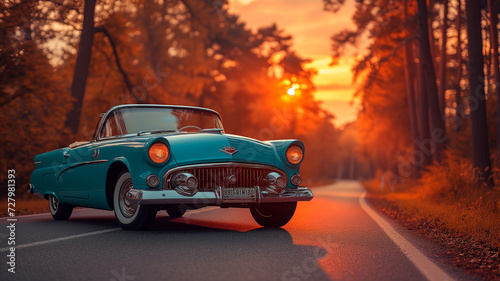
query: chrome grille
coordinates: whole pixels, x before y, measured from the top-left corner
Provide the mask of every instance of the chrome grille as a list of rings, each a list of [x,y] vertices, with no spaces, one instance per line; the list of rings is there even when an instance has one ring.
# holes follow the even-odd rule
[[[248,187],[263,186],[263,180],[267,174],[272,171],[282,174],[286,180],[286,175],[280,170],[273,167],[262,165],[245,164],[235,163],[229,164],[210,164],[186,166],[173,169],[167,172],[164,177],[164,189],[171,189],[170,180],[174,175],[180,172],[185,172],[193,174],[198,179],[199,183],[198,187],[199,191],[210,191],[214,190],[216,186],[224,187]],[[236,183],[232,184],[227,181],[228,177],[232,175],[237,177]]]

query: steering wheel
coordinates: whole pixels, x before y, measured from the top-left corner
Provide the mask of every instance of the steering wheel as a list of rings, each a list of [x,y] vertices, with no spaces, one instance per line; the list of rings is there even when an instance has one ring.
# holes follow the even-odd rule
[[[203,130],[200,128],[200,127],[192,125],[187,125],[189,126],[185,126],[179,129],[179,131],[183,131],[185,129],[189,129],[187,128],[191,129],[195,129],[199,131],[198,132]]]

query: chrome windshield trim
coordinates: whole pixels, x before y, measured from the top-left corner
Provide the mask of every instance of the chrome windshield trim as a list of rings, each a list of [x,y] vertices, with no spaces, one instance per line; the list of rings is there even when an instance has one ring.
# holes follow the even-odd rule
[[[108,118],[112,114],[116,111],[127,108],[154,108],[177,109],[185,109],[198,110],[212,113],[218,116],[221,122],[223,121],[221,115],[216,111],[212,109],[200,107],[192,106],[171,105],[151,104],[125,104],[123,105],[119,105],[115,106],[110,109],[105,113],[101,113],[99,123],[94,134],[96,134],[94,139],[91,141],[97,141],[109,139],[109,137],[103,138],[102,139],[100,135],[102,131],[104,125]],[[121,135],[116,137],[122,137],[127,135]],[[131,135],[137,135],[137,133]]]

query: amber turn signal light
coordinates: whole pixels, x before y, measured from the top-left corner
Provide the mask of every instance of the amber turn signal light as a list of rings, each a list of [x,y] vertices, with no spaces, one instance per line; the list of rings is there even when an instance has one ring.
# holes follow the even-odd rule
[[[168,158],[169,154],[169,151],[167,145],[161,142],[156,142],[150,146],[148,153],[151,160],[153,162],[157,164],[161,164],[165,162]]]

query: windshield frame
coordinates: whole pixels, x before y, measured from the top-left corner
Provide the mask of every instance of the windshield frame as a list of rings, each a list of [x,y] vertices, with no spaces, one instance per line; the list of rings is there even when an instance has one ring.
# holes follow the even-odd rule
[[[157,108],[171,109],[190,110],[197,111],[201,111],[209,113],[214,114],[219,118],[222,128],[221,133],[223,133],[223,124],[222,119],[220,115],[217,111],[211,109],[199,107],[191,106],[162,105],[150,104],[145,105],[143,104],[130,104],[126,105],[122,105],[116,106],[112,108],[105,113],[101,115],[98,125],[94,133],[92,141],[96,141],[113,139],[134,136],[138,136],[138,133],[132,133],[121,135],[105,137],[101,137],[105,126],[110,117],[114,116],[115,112],[125,109],[142,108],[140,109],[148,108],[152,108],[159,109]]]

